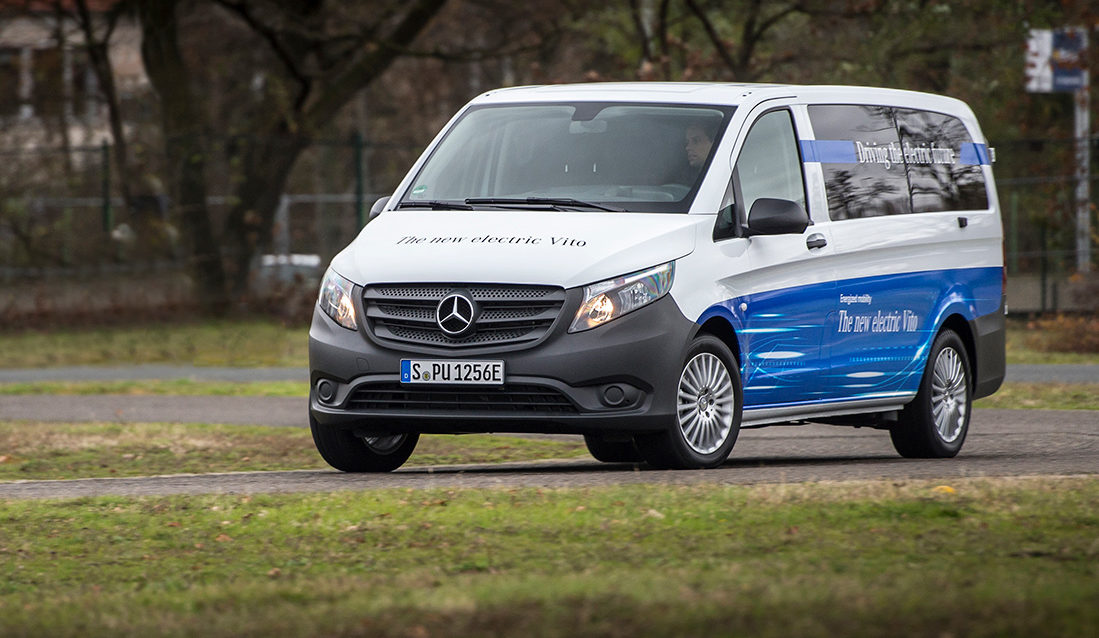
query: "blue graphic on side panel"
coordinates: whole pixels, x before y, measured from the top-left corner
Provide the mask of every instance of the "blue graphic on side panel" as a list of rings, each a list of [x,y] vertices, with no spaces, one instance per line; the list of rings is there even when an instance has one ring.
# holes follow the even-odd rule
[[[973,268],[931,271],[849,279],[746,295],[713,305],[698,318],[700,324],[717,315],[726,318],[737,332],[742,356],[741,369],[745,409],[913,395],[919,387],[931,342],[944,319],[952,313],[969,320],[998,311],[1001,303],[1002,268]],[[748,311],[740,312],[740,304],[747,304]],[[787,312],[775,313],[777,307]]]
[[[407,360],[401,360],[401,382],[406,383],[411,382],[411,361]]]
[[[822,347],[830,305],[834,303],[834,282],[795,288],[762,292],[727,301],[708,310],[699,321],[703,322],[712,316],[720,315],[731,319],[741,341],[742,364],[741,372],[745,406],[781,402],[792,396],[807,400],[822,399],[824,390],[816,380],[829,369]],[[746,315],[739,311],[740,303],[747,303],[750,310]]]

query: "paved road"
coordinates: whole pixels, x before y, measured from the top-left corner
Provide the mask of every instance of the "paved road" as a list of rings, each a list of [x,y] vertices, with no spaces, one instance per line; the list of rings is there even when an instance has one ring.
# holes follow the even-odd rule
[[[645,483],[676,484],[702,483],[738,484],[870,479],[947,479],[958,477],[1099,474],[1099,411],[976,410],[970,434],[961,454],[953,460],[908,460],[895,455],[886,432],[813,425],[743,431],[730,460],[720,469],[703,471],[654,471],[623,464],[602,464],[589,460],[553,461],[486,466],[410,467],[387,475],[352,475],[329,471],[265,472],[0,483],[0,498],[55,498],[102,495],[150,495],[218,493],[301,492],[391,488],[512,487],[566,487]]]
[[[303,398],[268,397],[185,396],[61,395],[0,395],[0,420],[31,420],[51,422],[158,422],[256,424],[278,426],[307,426],[307,400]]]
[[[0,369],[0,383],[55,381],[111,381],[188,379],[198,381],[309,381],[308,369],[295,367],[252,368],[214,367],[179,365],[149,364],[126,366],[87,366],[19,369]],[[1099,364],[1009,365],[1006,377],[1009,382],[1099,383]]]

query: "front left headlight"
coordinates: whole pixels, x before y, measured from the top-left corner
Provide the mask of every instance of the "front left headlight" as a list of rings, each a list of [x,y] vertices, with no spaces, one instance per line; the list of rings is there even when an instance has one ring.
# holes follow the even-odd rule
[[[318,303],[324,312],[342,327],[352,330],[357,330],[356,313],[352,298],[353,284],[339,275],[329,268],[325,274],[321,285]]]
[[[584,300],[568,332],[577,332],[591,329],[638,309],[663,297],[670,290],[674,277],[674,262],[669,262],[659,266],[590,285],[585,287]]]

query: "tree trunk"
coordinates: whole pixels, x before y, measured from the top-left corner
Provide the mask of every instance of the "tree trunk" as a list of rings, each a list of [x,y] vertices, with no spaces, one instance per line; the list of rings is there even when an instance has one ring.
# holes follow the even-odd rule
[[[242,180],[235,190],[236,202],[230,210],[225,226],[224,239],[230,289],[234,298],[241,298],[247,292],[252,261],[260,248],[269,246],[274,226],[274,219],[286,181],[299,155],[308,145],[308,140],[300,136],[293,136],[283,129],[264,136],[252,142],[245,153]]]
[[[177,0],[138,3],[138,12],[142,28],[142,53],[145,69],[160,99],[163,133],[171,180],[176,187],[176,212],[189,248],[191,259],[190,267],[203,312],[216,315],[224,314],[229,308],[225,273],[221,259],[220,246],[215,237],[206,203],[206,154],[200,117],[190,85],[190,78],[178,45]]]
[[[114,73],[110,58],[110,40],[117,14],[109,16],[105,36],[98,40],[95,33],[95,23],[85,0],[77,0],[75,4],[77,21],[84,36],[87,55],[99,87],[108,109],[109,122],[114,148],[113,154],[120,192],[127,208],[133,210],[132,190],[130,186],[128,145],[125,138],[120,105],[117,91],[114,80]]]

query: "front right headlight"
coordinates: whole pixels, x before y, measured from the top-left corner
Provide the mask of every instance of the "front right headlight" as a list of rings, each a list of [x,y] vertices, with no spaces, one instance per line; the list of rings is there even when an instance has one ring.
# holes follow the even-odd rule
[[[357,330],[356,313],[352,298],[353,284],[339,275],[329,268],[326,272],[321,285],[318,303],[323,311],[337,323],[341,326],[350,330]]]
[[[675,262],[669,262],[652,268],[594,284],[585,287],[584,300],[568,332],[577,332],[591,329],[638,309],[663,297],[670,289],[674,278]]]

